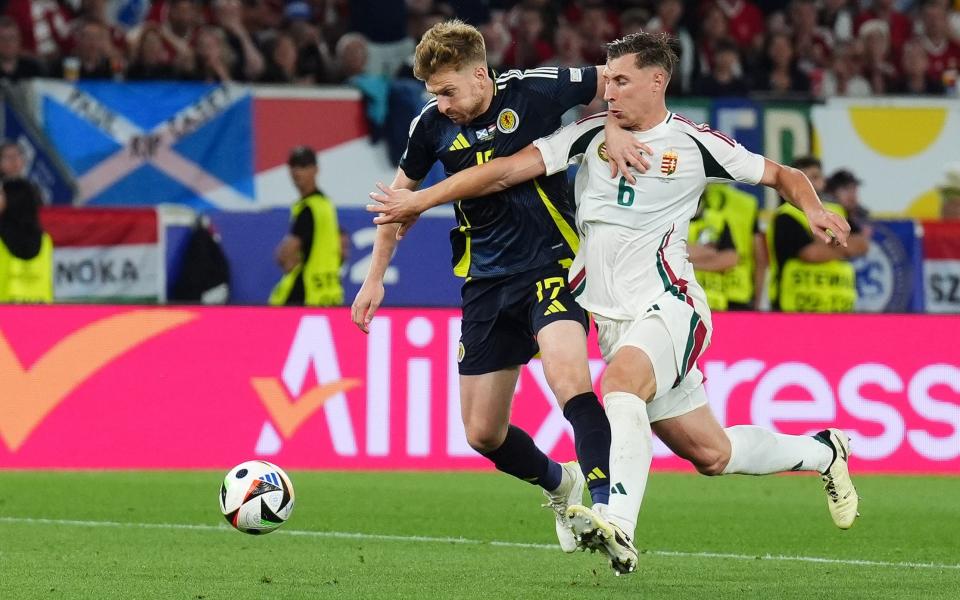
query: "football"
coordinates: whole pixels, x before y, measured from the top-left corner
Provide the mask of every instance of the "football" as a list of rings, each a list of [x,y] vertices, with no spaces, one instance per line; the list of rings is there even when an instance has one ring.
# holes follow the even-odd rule
[[[245,462],[236,466],[227,473],[221,485],[219,497],[221,511],[228,523],[239,531],[254,535],[265,534],[273,531],[289,519],[293,509],[295,499],[293,486],[288,476],[280,467],[265,461],[256,460]]]

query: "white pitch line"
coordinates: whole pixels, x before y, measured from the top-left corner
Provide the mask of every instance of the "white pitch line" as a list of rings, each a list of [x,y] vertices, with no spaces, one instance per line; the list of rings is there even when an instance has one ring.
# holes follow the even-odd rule
[[[820,557],[777,555],[756,555],[710,552],[692,552],[657,550],[641,551],[641,555],[690,558],[704,558],[757,561],[761,560],[878,567],[935,569],[944,570],[960,570],[960,564],[923,563],[919,562],[894,562],[859,559],[839,559]],[[414,536],[352,532],[296,530],[280,529],[273,534],[326,538],[458,544],[465,545],[488,545],[497,547],[557,550],[556,544],[546,544],[480,540],[458,537]],[[88,527],[109,527],[153,529],[214,531],[231,531],[230,527],[226,525],[181,524],[169,523],[147,523],[104,521],[71,520],[19,517],[0,517],[0,523],[54,525]]]

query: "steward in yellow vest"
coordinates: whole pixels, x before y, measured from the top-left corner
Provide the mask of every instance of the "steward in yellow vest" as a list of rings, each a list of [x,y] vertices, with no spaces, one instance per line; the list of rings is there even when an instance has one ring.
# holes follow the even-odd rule
[[[33,184],[23,179],[14,179],[3,182],[3,193],[0,197],[0,303],[53,303],[53,245],[51,237],[43,231],[39,219],[39,196]]]
[[[724,291],[724,281],[726,273],[736,267],[737,255],[729,225],[723,213],[708,206],[705,196],[701,201],[696,214],[690,223],[688,238],[688,249],[689,259],[695,269],[695,277],[706,293],[708,305],[711,310],[728,310],[728,299]]]
[[[853,312],[857,297],[855,271],[848,259],[866,252],[868,242],[857,235],[850,235],[847,248],[827,246],[814,238],[804,214],[792,205],[784,203],[777,210],[768,232],[771,260],[771,277],[769,290],[772,308],[788,312],[815,312],[824,313]],[[846,211],[841,205],[830,202],[823,202],[826,209],[846,218]],[[853,227],[851,234],[860,233]]]
[[[716,183],[707,185],[704,193],[705,215],[714,212],[721,214],[729,229],[734,248],[737,254],[737,262],[733,267],[723,272],[722,281],[722,292],[726,299],[727,310],[749,310],[754,309],[756,272],[759,264],[765,266],[766,258],[758,227],[758,202],[754,196],[731,185]],[[758,258],[756,249],[759,244],[762,256]],[[698,276],[698,281],[707,289],[706,285]]]
[[[268,303],[275,305],[336,306],[343,304],[343,291],[340,280],[340,269],[342,261],[341,237],[335,207],[329,199],[316,189],[317,170],[315,153],[307,147],[297,147],[292,152],[288,162],[293,180],[303,197],[291,207],[291,230],[284,238],[277,250],[277,260],[285,274],[272,292]]]

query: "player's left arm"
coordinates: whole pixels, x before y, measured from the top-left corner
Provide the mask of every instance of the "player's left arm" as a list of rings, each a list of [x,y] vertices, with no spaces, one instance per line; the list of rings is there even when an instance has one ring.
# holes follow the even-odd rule
[[[804,173],[797,169],[780,164],[765,157],[763,173],[759,183],[777,190],[778,194],[804,213],[815,236],[825,242],[847,247],[847,239],[850,233],[850,225],[843,217],[825,209],[811,183]]]
[[[474,198],[501,191],[546,173],[546,167],[540,150],[531,144],[513,155],[497,158],[485,163],[459,172],[430,187],[417,190],[395,189],[378,182],[379,193],[371,192],[369,196],[379,204],[367,205],[367,211],[382,213],[373,220],[378,225],[390,223],[405,223],[433,207],[465,198]]]

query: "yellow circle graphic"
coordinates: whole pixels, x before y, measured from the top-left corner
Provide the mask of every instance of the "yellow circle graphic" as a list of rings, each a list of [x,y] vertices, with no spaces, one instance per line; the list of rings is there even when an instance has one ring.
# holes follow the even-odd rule
[[[849,109],[852,124],[862,141],[878,154],[893,158],[905,158],[921,153],[934,143],[940,136],[946,122],[947,112],[945,108],[912,108],[902,107],[888,108],[854,107]]]

